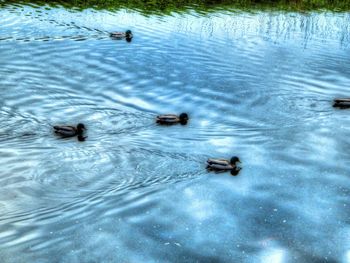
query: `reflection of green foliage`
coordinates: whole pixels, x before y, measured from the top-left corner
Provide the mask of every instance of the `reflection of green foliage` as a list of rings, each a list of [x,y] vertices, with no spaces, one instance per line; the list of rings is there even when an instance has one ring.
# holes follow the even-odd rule
[[[0,7],[7,4],[32,4],[37,5],[48,4],[53,6],[57,5],[61,5],[68,8],[75,8],[82,9],[86,8],[105,9],[117,9],[124,8],[135,9],[145,13],[163,13],[178,12],[185,11],[189,9],[193,9],[202,12],[209,12],[214,9],[221,8],[228,9],[263,10],[269,9],[276,10],[301,11],[316,10],[324,9],[338,11],[350,11],[350,0],[30,0],[5,0],[5,2],[0,2]]]

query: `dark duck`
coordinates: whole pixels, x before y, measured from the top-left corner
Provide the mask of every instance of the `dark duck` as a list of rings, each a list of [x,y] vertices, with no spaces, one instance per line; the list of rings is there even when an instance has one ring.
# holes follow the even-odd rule
[[[188,114],[186,113],[181,113],[179,116],[174,114],[168,114],[158,115],[156,118],[156,123],[164,125],[170,125],[179,123],[183,125],[186,125],[189,119]]]
[[[350,108],[350,98],[336,98],[338,99],[334,99],[334,100],[333,103],[334,101],[333,107],[337,107],[343,109]]]
[[[126,32],[114,32],[110,33],[110,37],[117,40],[126,39],[127,42],[131,42],[132,38],[133,38],[133,34],[132,34],[131,30],[127,30]]]
[[[86,137],[83,136],[83,134],[86,129],[84,124],[80,123],[75,127],[73,126],[53,126],[55,134],[62,137],[63,138],[73,137],[77,136],[79,141],[84,141]]]
[[[207,165],[206,169],[209,171],[213,171],[218,173],[223,172],[230,171],[232,175],[237,175],[241,169],[241,168],[237,166],[237,163],[240,163],[240,159],[238,157],[234,156],[229,160],[223,159],[217,159],[211,158],[207,160]]]

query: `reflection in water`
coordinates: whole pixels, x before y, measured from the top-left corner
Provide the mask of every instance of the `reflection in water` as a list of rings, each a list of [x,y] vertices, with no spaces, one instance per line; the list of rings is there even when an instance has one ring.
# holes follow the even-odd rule
[[[34,8],[27,6],[13,5],[1,9],[2,27],[0,34],[0,207],[0,256],[3,262],[152,262],[156,261],[245,262],[318,262],[329,261],[346,262],[350,251],[348,210],[350,185],[348,167],[350,163],[348,135],[349,111],[339,111],[332,107],[332,98],[348,96],[350,80],[349,53],[349,13],[232,13],[221,11],[201,15],[195,12],[165,16],[146,16],[126,10],[115,12],[89,10],[74,12],[59,8]],[[237,177],[205,171],[205,160],[212,156],[229,157],[236,153],[245,165]],[[51,130],[54,123],[84,123],[89,127],[83,144],[74,139],[58,139]],[[191,118],[187,125],[162,126],[155,123],[156,115],[169,112],[188,112]],[[134,35],[132,43],[110,39],[109,32],[130,28]]]

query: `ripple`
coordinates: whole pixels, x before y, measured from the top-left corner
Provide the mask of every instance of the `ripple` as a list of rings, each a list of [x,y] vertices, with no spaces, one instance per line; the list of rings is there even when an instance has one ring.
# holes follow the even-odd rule
[[[0,12],[3,18],[0,36],[0,166],[0,201],[1,215],[0,254],[3,262],[25,262],[32,261],[47,262],[49,258],[62,262],[99,261],[124,262],[153,261],[166,258],[181,258],[185,261],[245,261],[276,260],[321,261],[326,257],[337,262],[349,252],[344,236],[348,230],[347,195],[349,191],[348,111],[334,110],[331,106],[333,97],[346,96],[349,83],[349,13],[232,12],[221,10],[204,14],[191,11],[185,14],[153,15],[146,16],[131,10],[108,11],[96,10],[73,11],[60,7],[21,5],[6,5]],[[210,157],[230,158],[233,154],[241,157],[243,169],[238,176],[209,173],[205,170],[205,160]],[[80,142],[74,138],[59,138],[53,134],[52,125],[63,124],[75,125],[80,122],[87,126],[86,141]],[[162,126],[155,123],[156,114],[189,112],[190,120],[187,125]],[[131,29],[135,37],[131,43],[110,39],[107,32]]]

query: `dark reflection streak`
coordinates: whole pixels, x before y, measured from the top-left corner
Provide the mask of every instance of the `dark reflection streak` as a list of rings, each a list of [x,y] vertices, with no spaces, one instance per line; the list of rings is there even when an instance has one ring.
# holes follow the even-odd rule
[[[350,16],[348,13],[347,17],[348,23],[341,23],[340,26],[338,25],[341,29],[341,37],[340,42],[341,40],[341,46],[349,45],[350,39],[350,33],[349,35],[350,29]]]
[[[295,22],[294,18],[293,20],[285,19],[287,20],[283,21],[283,25],[282,30],[284,29],[291,28],[292,30],[287,30],[287,32],[283,35],[285,35],[284,40],[292,38],[291,37],[291,33],[293,30],[293,28],[295,28],[295,23],[293,27],[293,24],[290,23],[293,21]]]

